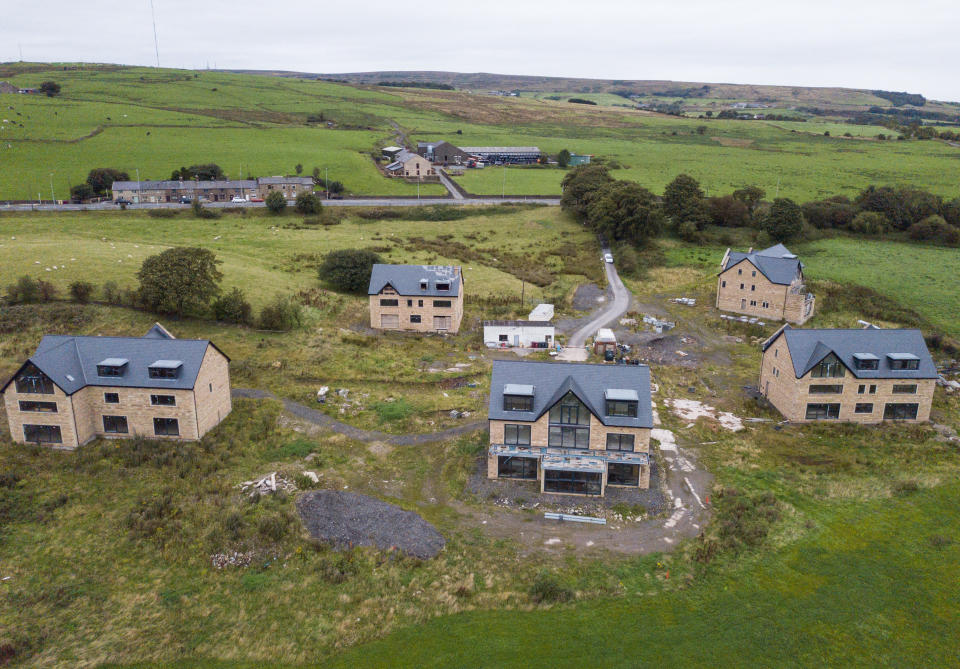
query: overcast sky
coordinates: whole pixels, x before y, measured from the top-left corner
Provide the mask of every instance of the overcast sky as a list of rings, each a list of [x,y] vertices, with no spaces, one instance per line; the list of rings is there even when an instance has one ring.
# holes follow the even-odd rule
[[[277,69],[330,73],[381,70],[440,70],[579,77],[828,86],[910,91],[932,98],[960,101],[960,37],[960,3],[956,0],[808,0],[804,2],[773,0],[501,0],[425,2],[370,0],[307,2],[154,0],[161,66],[189,68]],[[0,61],[20,60],[39,61],[77,61],[156,65],[149,0],[113,1],[99,0],[0,0]]]

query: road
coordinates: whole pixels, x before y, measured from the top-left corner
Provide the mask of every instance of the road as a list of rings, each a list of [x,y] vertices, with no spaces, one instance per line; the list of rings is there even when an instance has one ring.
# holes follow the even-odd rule
[[[348,207],[384,207],[448,205],[458,206],[481,205],[492,205],[508,203],[517,203],[540,204],[550,206],[559,206],[560,198],[478,197],[466,199],[439,198],[364,198],[329,200],[322,200],[323,206]],[[53,211],[120,210],[119,206],[108,202],[88,204],[0,204],[0,211]],[[137,205],[128,205],[128,210],[145,209],[189,209],[190,205],[175,203],[144,203]],[[203,207],[216,208],[230,208],[239,207],[246,208],[265,207],[264,203],[246,202],[242,203],[220,202],[206,202]],[[287,203],[292,206],[292,201]]]
[[[617,272],[614,263],[604,263],[607,280],[613,292],[613,299],[607,303],[584,325],[569,336],[567,345],[558,356],[559,360],[580,361],[588,359],[585,347],[587,338],[594,335],[599,328],[603,327],[617,319],[627,311],[629,307],[631,295],[629,291],[624,285]],[[611,253],[610,249],[604,247],[603,254]]]

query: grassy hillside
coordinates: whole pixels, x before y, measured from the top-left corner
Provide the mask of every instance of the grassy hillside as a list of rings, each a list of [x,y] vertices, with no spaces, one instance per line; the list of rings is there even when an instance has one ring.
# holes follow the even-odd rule
[[[289,174],[299,162],[309,174],[317,166],[356,194],[413,195],[417,186],[381,177],[370,158],[370,151],[397,141],[398,126],[410,141],[447,139],[463,145],[537,145],[550,154],[565,148],[619,162],[616,174],[658,191],[680,171],[696,176],[712,194],[749,184],[761,185],[771,195],[778,193],[801,200],[836,194],[852,194],[871,183],[909,183],[948,196],[956,191],[951,175],[960,159],[960,149],[938,141],[881,142],[871,139],[884,130],[833,122],[796,123],[675,118],[620,107],[579,105],[536,97],[502,98],[464,92],[345,85],[287,77],[110,66],[48,66],[17,64],[0,67],[0,78],[28,87],[53,78],[64,86],[60,98],[8,95],[0,98],[0,158],[10,174],[0,185],[0,198],[25,199],[50,198],[51,177],[59,199],[93,167],[114,166],[145,178],[167,178],[174,168],[199,162],[217,161],[230,176]],[[543,172],[519,171],[508,177],[507,194],[557,194],[563,170]],[[502,175],[470,171],[461,182],[471,192],[494,195],[503,192]],[[718,106],[739,98],[732,92],[709,99]],[[593,93],[604,105],[614,104],[615,96],[602,92]],[[424,185],[421,194],[443,194],[440,185]]]

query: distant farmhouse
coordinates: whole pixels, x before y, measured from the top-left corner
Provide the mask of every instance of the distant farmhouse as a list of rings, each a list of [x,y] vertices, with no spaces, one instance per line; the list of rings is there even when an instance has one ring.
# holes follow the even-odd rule
[[[512,164],[528,164],[540,162],[543,155],[538,147],[459,147],[442,140],[433,142],[418,142],[415,154],[436,165],[455,165],[473,166],[473,162]],[[577,156],[578,164],[589,163],[591,156]],[[385,157],[389,155],[387,152],[398,147],[388,147],[383,149]]]
[[[463,278],[460,266],[395,265],[387,264],[375,264],[372,269],[368,292],[370,304],[371,327],[384,330],[399,330],[425,333],[430,332],[456,334],[459,330],[463,314]]]
[[[795,329],[786,324],[763,344],[759,391],[791,422],[834,420],[868,423],[895,420],[919,422],[928,420],[938,372],[920,331],[912,329],[882,329],[870,326],[864,329]]]
[[[645,489],[649,487],[650,468],[649,443],[652,420],[649,367],[638,366],[494,360],[492,372],[489,405],[489,445],[487,467],[488,478],[539,480],[541,492],[603,496],[608,486],[620,486]]]
[[[396,155],[395,161],[386,166],[385,170],[389,176],[400,177],[410,179],[437,178],[436,172],[429,160],[417,154],[403,150]]]
[[[254,197],[264,198],[272,192],[281,191],[287,199],[295,199],[300,193],[313,191],[314,182],[312,177],[264,177],[253,180],[231,180],[209,181],[182,180],[142,181],[114,181],[112,188],[112,196],[114,200],[151,203],[178,202],[184,197],[194,201],[199,197],[213,202],[228,201],[235,197],[247,199]]]
[[[457,165],[466,164],[471,157],[469,153],[445,141],[437,142],[419,142],[417,148],[417,153],[431,162],[435,164],[451,165]]]
[[[805,323],[814,314],[815,296],[807,292],[804,282],[803,263],[781,243],[761,251],[735,252],[727,250],[722,260],[718,280],[716,307],[721,310],[769,319],[783,320],[797,324]]]
[[[228,359],[210,340],[178,340],[158,323],[143,337],[111,337],[46,335],[41,341],[35,352],[0,390],[3,395],[12,439],[20,443],[36,443],[71,449],[98,437],[146,437],[196,441],[221,422],[232,410]]]

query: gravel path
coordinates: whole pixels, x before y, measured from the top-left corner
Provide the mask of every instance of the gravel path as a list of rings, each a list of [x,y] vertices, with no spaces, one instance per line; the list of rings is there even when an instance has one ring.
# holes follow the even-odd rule
[[[256,389],[234,388],[231,395],[236,398],[257,399],[275,399],[281,401],[286,411],[306,421],[363,442],[384,442],[392,445],[403,446],[417,445],[442,441],[473,432],[487,427],[487,421],[477,421],[434,433],[407,435],[394,435],[378,431],[361,429],[336,420],[320,411],[308,407],[288,399],[279,398],[270,391]]]
[[[335,548],[348,550],[356,546],[373,546],[386,551],[396,549],[408,555],[422,559],[434,558],[445,547],[445,539],[433,526],[416,513],[404,510],[397,506],[363,495],[344,491],[318,490],[305,493],[297,497],[295,504],[303,524],[314,539],[332,544]]]

